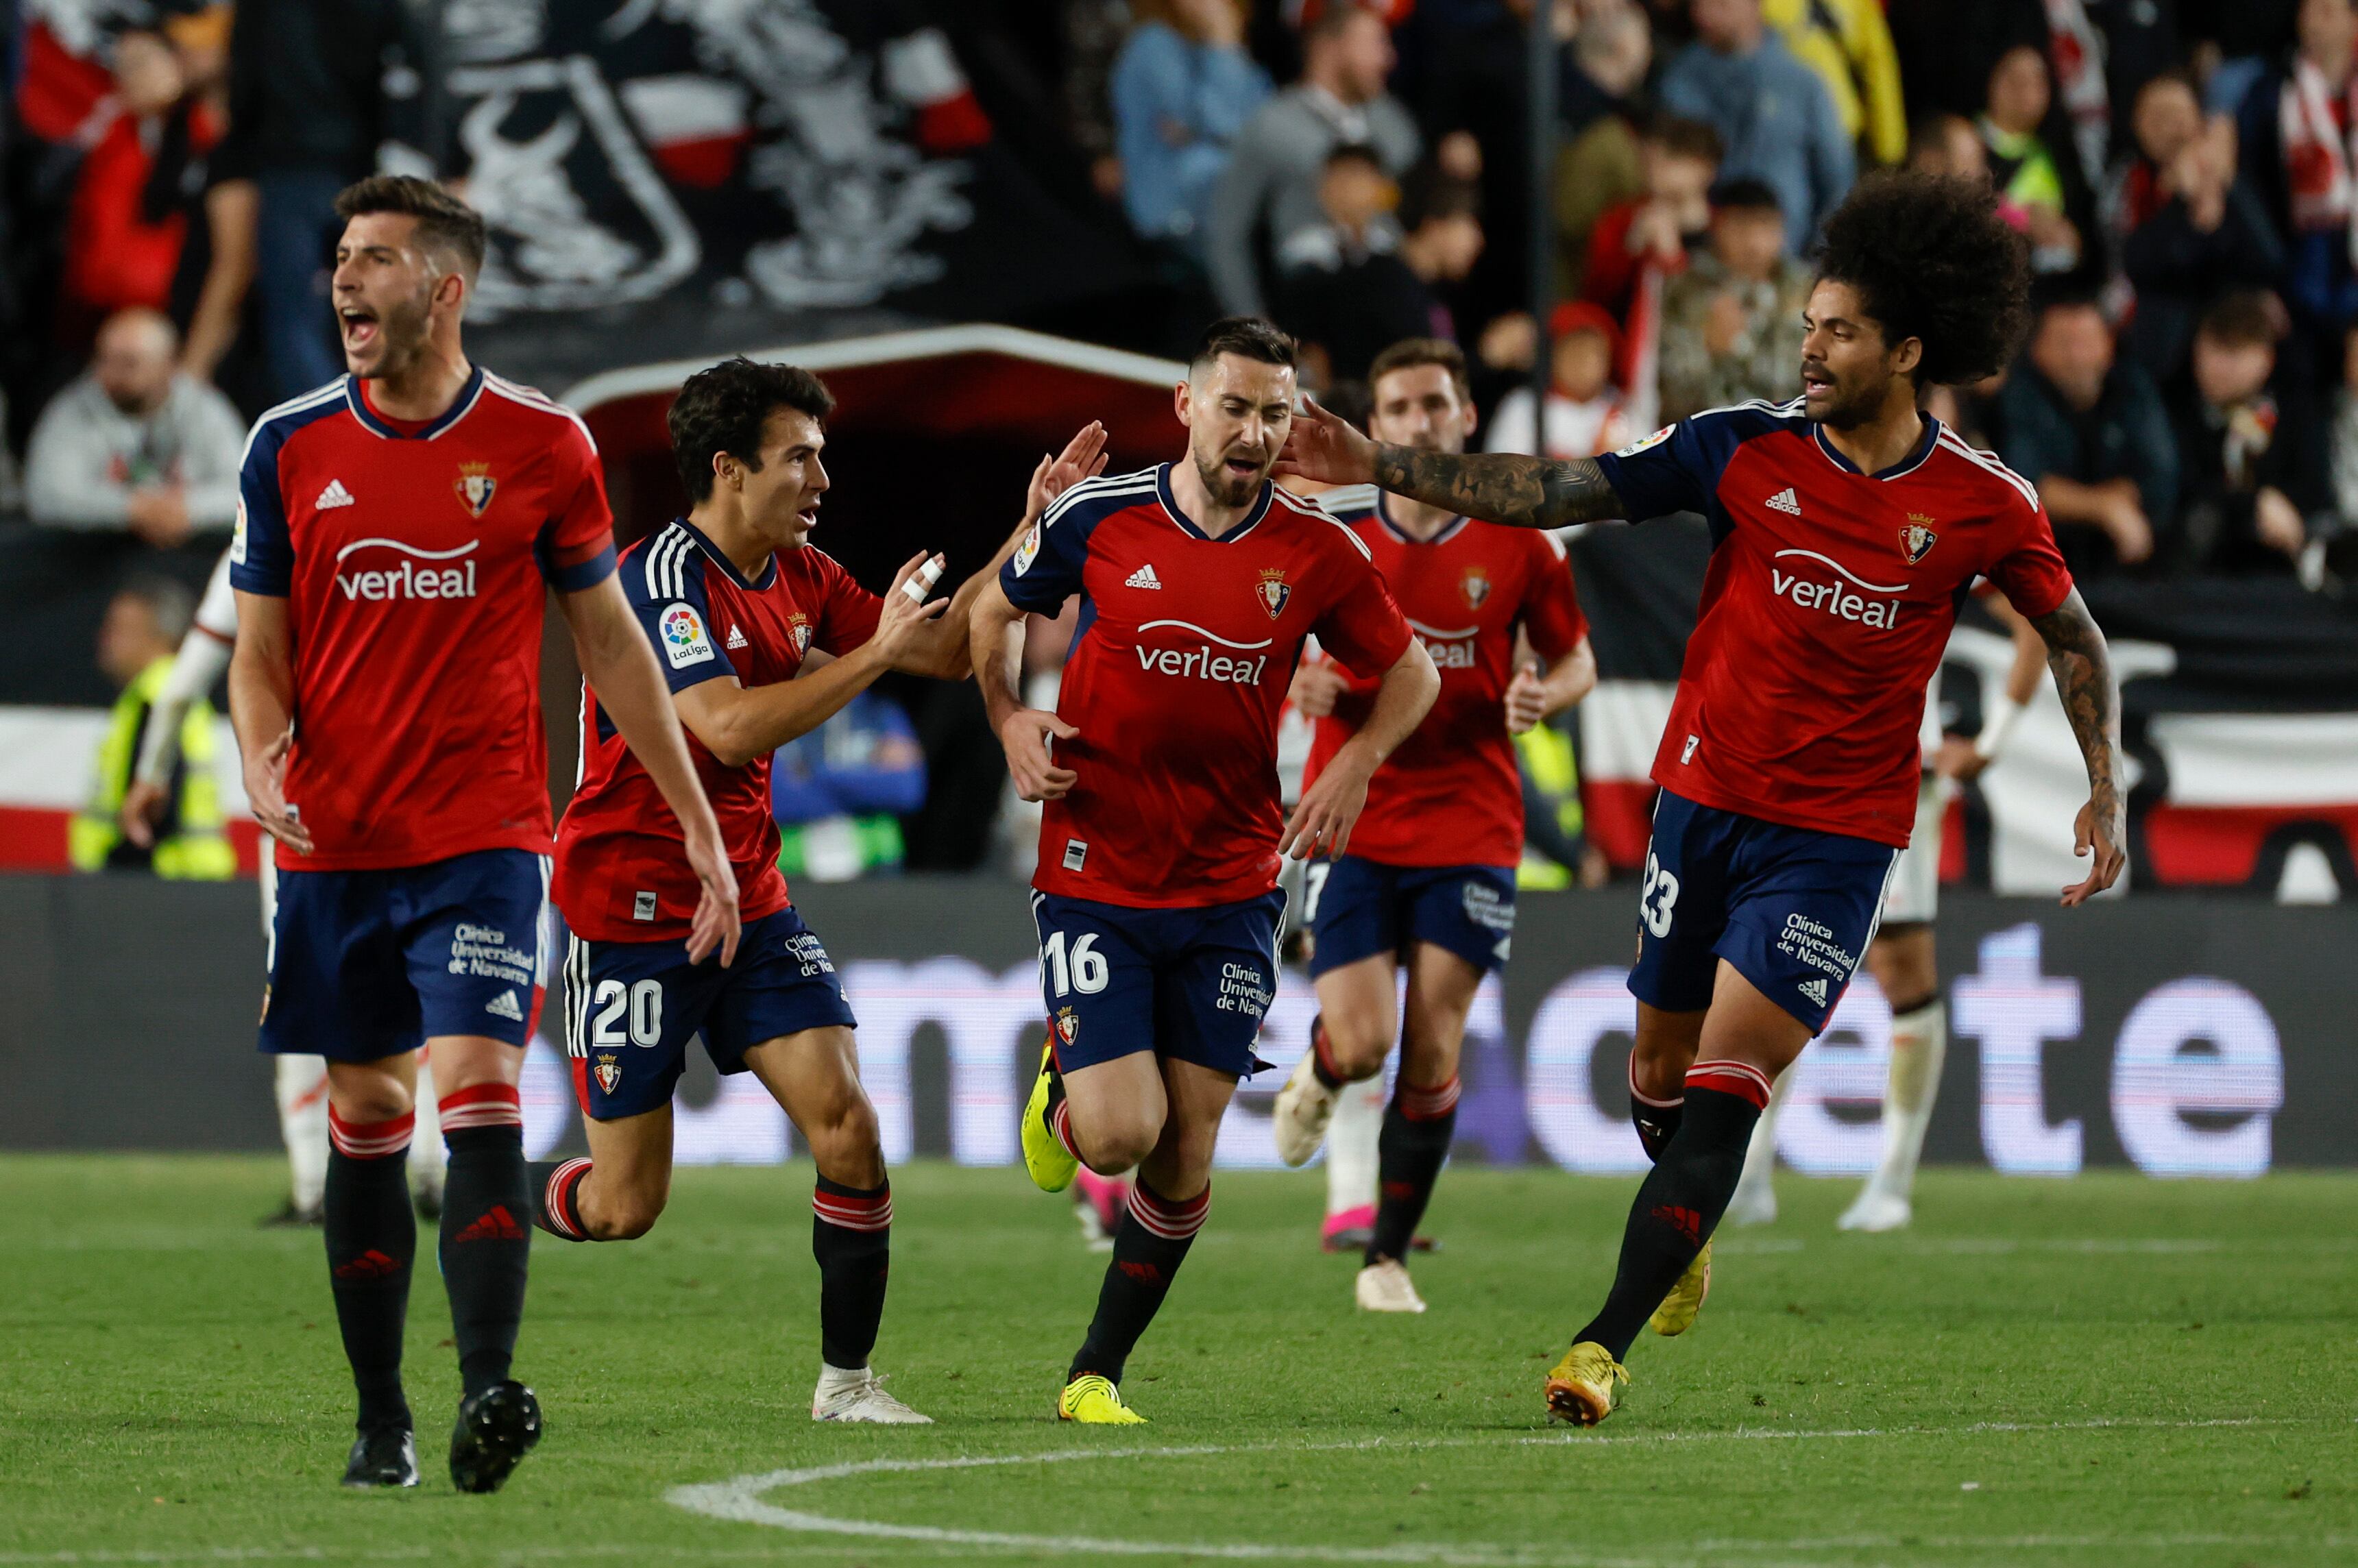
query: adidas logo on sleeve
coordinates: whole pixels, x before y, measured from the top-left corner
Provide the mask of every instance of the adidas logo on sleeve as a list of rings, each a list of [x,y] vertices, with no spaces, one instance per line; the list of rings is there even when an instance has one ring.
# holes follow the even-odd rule
[[[331,480],[315,501],[315,510],[322,511],[357,504],[355,499],[342,485],[340,480]]]
[[[1125,586],[1135,589],[1160,589],[1162,586],[1152,564],[1143,565],[1125,580]]]

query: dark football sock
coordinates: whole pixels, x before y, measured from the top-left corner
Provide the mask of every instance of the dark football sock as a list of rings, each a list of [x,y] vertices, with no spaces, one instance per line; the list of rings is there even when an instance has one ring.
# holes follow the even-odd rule
[[[1742,1063],[1701,1062],[1687,1075],[1684,1119],[1639,1190],[1625,1232],[1615,1280],[1604,1308],[1574,1339],[1600,1343],[1618,1360],[1709,1238],[1735,1190],[1753,1129],[1768,1098],[1767,1076]]]
[[[814,1192],[813,1252],[821,1271],[820,1320],[822,1357],[826,1366],[848,1371],[867,1368],[878,1332],[887,1288],[892,1209],[889,1182],[869,1190],[853,1187],[819,1175]]]
[[[411,1211],[406,1161],[415,1116],[410,1113],[374,1123],[347,1123],[330,1108],[330,1145],[323,1198],[326,1249],[339,1325],[359,1398],[358,1427],[370,1430],[412,1425],[402,1385],[401,1368],[406,1313],[417,1237],[416,1219]]]
[[[1311,1033],[1312,1071],[1315,1079],[1330,1092],[1339,1091],[1348,1080],[1343,1076],[1334,1061],[1331,1043],[1321,1016],[1314,1018]]]
[[[1363,1261],[1371,1266],[1380,1259],[1404,1260],[1450,1149],[1460,1091],[1460,1079],[1454,1074],[1444,1085],[1420,1089],[1400,1082],[1383,1117],[1379,1143],[1379,1201],[1372,1236]]]
[[[535,1162],[528,1165],[528,1188],[533,1200],[533,1222],[545,1232],[569,1241],[595,1240],[582,1218],[579,1205],[579,1190],[593,1167],[590,1159],[579,1157],[557,1162]]]
[[[1129,1211],[1117,1232],[1113,1253],[1102,1282],[1098,1303],[1086,1339],[1068,1369],[1067,1381],[1095,1372],[1119,1384],[1129,1355],[1158,1311],[1208,1211],[1209,1186],[1190,1200],[1175,1203],[1160,1196],[1142,1177],[1135,1181]]]
[[[1659,1162],[1665,1147],[1680,1129],[1684,1103],[1683,1098],[1658,1098],[1643,1094],[1637,1086],[1634,1053],[1628,1066],[1631,1119],[1649,1160]]]
[[[439,1109],[449,1156],[438,1256],[449,1300],[463,1389],[471,1396],[508,1379],[525,1294],[534,1201],[523,1148],[519,1098],[514,1087],[491,1084],[469,1087],[442,1098]]]

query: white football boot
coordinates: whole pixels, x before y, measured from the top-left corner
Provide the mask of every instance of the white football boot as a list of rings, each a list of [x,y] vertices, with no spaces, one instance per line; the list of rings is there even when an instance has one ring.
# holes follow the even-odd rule
[[[1356,1295],[1359,1309],[1383,1313],[1423,1314],[1428,1308],[1415,1289],[1406,1268],[1396,1260],[1386,1259],[1363,1268],[1357,1276]]]
[[[868,1368],[848,1370],[824,1365],[813,1395],[812,1414],[813,1420],[894,1424],[932,1424],[932,1418],[911,1409],[883,1390],[884,1378]]]
[[[1275,1146],[1286,1166],[1298,1168],[1306,1164],[1319,1152],[1334,1112],[1336,1096],[1314,1076],[1314,1052],[1305,1052],[1277,1096],[1272,1112]]]

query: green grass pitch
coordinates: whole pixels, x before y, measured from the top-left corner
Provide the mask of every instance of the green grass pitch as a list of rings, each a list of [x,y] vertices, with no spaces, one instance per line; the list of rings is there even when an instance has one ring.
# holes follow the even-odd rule
[[[315,1234],[256,1230],[281,1178],[267,1160],[7,1157],[0,1177],[0,1563],[866,1563],[1230,1560],[1526,1564],[2290,1564],[2358,1562],[2358,1178],[2292,1174],[2234,1186],[2097,1175],[2059,1184],[1931,1172],[1912,1234],[1865,1238],[1832,1229],[1851,1184],[1781,1179],[1787,1215],[1773,1227],[1724,1234],[1712,1300],[1690,1336],[1639,1345],[1624,1410],[1594,1434],[1544,1427],[1538,1385],[1605,1287],[1631,1184],[1461,1168],[1445,1177],[1430,1222],[1446,1249],[1416,1269],[1433,1310],[1407,1321],[1354,1314],[1348,1261],[1314,1251],[1320,1176],[1222,1174],[1207,1229],[1125,1385],[1152,1425],[1113,1432],[1057,1427],[1049,1408],[1105,1261],[1083,1251],[1066,1203],[1032,1191],[1019,1171],[900,1170],[893,1284],[877,1364],[936,1427],[839,1430],[806,1419],[817,1350],[807,1168],[683,1172],[672,1210],[647,1240],[611,1247],[539,1243],[518,1368],[545,1400],[546,1440],[499,1497],[455,1496],[441,1460],[456,1387],[444,1302],[425,1237],[408,1346],[427,1485],[408,1495],[347,1496],[335,1486],[349,1437],[349,1393]],[[707,1518],[671,1498],[694,1487],[750,1518]],[[765,1490],[720,1483],[782,1470],[806,1473]]]

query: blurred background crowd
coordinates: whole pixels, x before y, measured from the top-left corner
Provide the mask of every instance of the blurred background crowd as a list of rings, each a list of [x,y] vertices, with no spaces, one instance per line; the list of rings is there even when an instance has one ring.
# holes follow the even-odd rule
[[[1106,344],[1168,354],[1213,312],[1267,314],[1306,343],[1309,384],[1347,415],[1364,412],[1368,362],[1402,336],[1449,338],[1472,359],[1484,447],[1591,456],[1701,407],[1793,395],[1813,231],[1862,172],[1900,165],[1985,179],[2034,250],[2034,329],[2017,363],[1984,385],[1935,394],[1934,411],[2039,485],[2074,571],[2088,585],[2267,584],[2260,636],[2309,600],[2336,616],[2358,564],[2358,3],[2338,0],[1,0],[9,87],[0,165],[0,613],[126,579],[103,678],[125,689],[186,629],[187,598],[226,537],[244,425],[264,408],[341,373],[324,297],[334,190],[379,166],[444,172],[507,216],[486,316],[564,306],[600,329],[722,252],[715,207],[763,199],[795,216],[791,234],[746,239],[698,308],[761,304],[800,315],[898,306],[927,319],[1006,319]],[[828,876],[1022,854],[1022,823],[927,819],[927,777],[975,767],[885,687],[803,744],[778,776],[793,872]],[[1003,304],[969,257],[910,255],[913,236],[998,218],[1126,280],[1110,298],[1043,282],[1044,296]],[[1526,757],[1557,871],[1582,861],[1573,746]],[[9,646],[65,674],[16,678],[11,701],[103,701],[85,648]],[[590,89],[592,76],[676,25],[678,69]],[[604,220],[579,160],[600,146],[646,233]],[[501,118],[555,81],[576,107],[515,133]],[[670,272],[681,242],[669,211],[706,239]],[[1052,679],[1056,640],[1042,634],[1033,664]],[[925,178],[955,155],[964,186]]]

